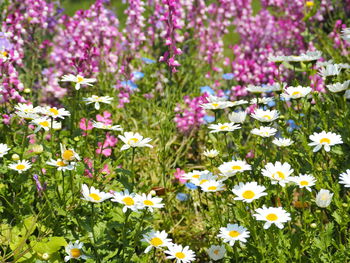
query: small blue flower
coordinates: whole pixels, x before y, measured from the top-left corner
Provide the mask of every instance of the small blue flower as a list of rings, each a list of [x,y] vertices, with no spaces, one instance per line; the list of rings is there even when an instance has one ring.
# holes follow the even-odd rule
[[[207,86],[204,86],[200,87],[200,90],[202,94],[206,92],[210,95],[215,95],[215,92],[211,87]]]
[[[215,117],[214,116],[206,115],[205,114],[204,118],[203,118],[206,123],[210,123],[214,121],[215,121]]]
[[[287,123],[289,127],[287,129],[288,132],[291,132],[296,129],[299,129],[301,126],[296,125],[295,121],[291,119],[290,119],[286,121],[288,122]]]
[[[270,103],[269,101],[267,105],[270,107],[274,107],[276,105],[275,101],[270,101]]]
[[[121,81],[121,85],[126,88],[131,88],[129,89],[134,90],[138,88],[138,87],[133,81],[129,80],[125,81]]]
[[[195,190],[197,189],[197,186],[195,184],[191,183],[185,183],[185,186],[190,189]]]
[[[132,73],[133,77],[135,80],[139,80],[143,78],[144,77],[144,73],[136,71]]]
[[[188,200],[189,196],[189,194],[183,193],[177,193],[176,198],[180,201],[184,201]]]
[[[152,64],[156,63],[156,61],[148,58],[142,57],[141,60],[147,64]]]
[[[222,75],[222,78],[226,80],[230,80],[234,78],[234,74],[232,73],[226,73]]]

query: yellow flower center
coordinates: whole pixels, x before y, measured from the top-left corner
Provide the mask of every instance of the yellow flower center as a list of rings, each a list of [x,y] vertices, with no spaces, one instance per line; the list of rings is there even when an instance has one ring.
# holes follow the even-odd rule
[[[330,139],[328,138],[322,138],[320,141],[320,143],[325,143],[330,144]]]
[[[321,200],[326,201],[324,200],[328,200],[328,196],[329,198],[328,194],[322,194],[321,196]]]
[[[122,200],[125,204],[129,206],[134,205],[134,200],[130,197],[126,197],[122,199]]]
[[[204,180],[201,180],[199,184],[201,185],[202,184],[208,181],[207,179],[202,179]]]
[[[62,154],[62,158],[67,161],[69,161],[73,159],[74,157],[74,152],[71,150],[65,150]]]
[[[233,171],[234,170],[241,170],[242,168],[242,167],[238,165],[235,165],[231,167]]]
[[[44,122],[39,122],[39,126],[40,125],[44,127],[49,127],[49,122],[47,121],[42,121]]]
[[[232,230],[234,231],[230,231],[229,234],[229,236],[233,238],[238,237],[240,234],[240,232],[236,231]]]
[[[271,116],[269,115],[264,115],[263,118],[270,120],[271,120]]]
[[[246,191],[242,194],[243,198],[247,199],[251,199],[254,198],[255,194],[253,191],[249,190]]]
[[[73,258],[77,258],[81,256],[81,253],[80,249],[76,248],[74,248],[70,250],[71,254],[71,255]]]
[[[98,194],[94,193],[90,193],[92,194],[89,194],[89,198],[90,196],[93,200],[97,201],[101,200],[101,198]]]
[[[80,76],[77,77],[77,82],[80,83],[84,80],[84,78]]]
[[[212,252],[216,255],[218,255],[219,254],[219,250],[215,250]]]
[[[140,140],[137,138],[132,138],[128,140],[128,144],[134,144],[138,142]]]
[[[26,166],[22,164],[20,164],[16,166],[17,171],[18,170],[22,170],[26,168]]]
[[[217,187],[215,186],[212,186],[208,187],[208,190],[213,190],[213,191],[217,189]]]
[[[58,115],[59,113],[59,111],[58,110],[54,108],[50,108],[49,111],[55,115]]]
[[[61,167],[67,166],[67,164],[62,161],[57,161],[56,164]]]
[[[218,107],[220,105],[217,103],[212,103],[213,108],[214,107]]]
[[[177,252],[175,255],[176,258],[180,259],[184,259],[185,258],[185,254],[182,252]]]
[[[1,54],[2,56],[7,57],[8,56],[8,52],[6,51],[2,51]]]
[[[313,7],[314,6],[314,2],[312,1],[307,1],[305,5],[308,7]]]
[[[291,94],[294,96],[299,95],[301,95],[301,92],[297,91],[295,91]]]
[[[155,204],[150,200],[145,200],[143,203],[148,206],[152,206]]]
[[[228,128],[228,126],[226,125],[224,125],[219,128],[222,130],[224,130]]]
[[[193,177],[191,178],[197,179],[201,176],[197,174],[195,174],[191,176]]]
[[[150,242],[151,245],[156,247],[162,245],[163,243],[163,242],[160,238],[156,237],[155,237],[151,239]]]
[[[302,186],[306,186],[310,184],[306,181],[301,181],[300,184]]]
[[[266,218],[267,220],[271,221],[275,221],[279,218],[278,217],[276,214],[272,213],[271,213],[267,215]]]
[[[280,179],[285,179],[285,176],[283,172],[279,171],[278,171],[271,176],[275,179],[278,179],[274,177],[277,175]]]

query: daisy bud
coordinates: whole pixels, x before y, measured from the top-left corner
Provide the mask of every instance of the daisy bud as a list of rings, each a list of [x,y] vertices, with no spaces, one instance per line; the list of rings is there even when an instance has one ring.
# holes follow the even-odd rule
[[[316,228],[317,226],[317,224],[315,223],[311,223],[310,226],[312,228]]]
[[[29,94],[27,93],[31,93],[31,89],[27,88],[25,90],[24,88],[24,93]]]
[[[77,135],[75,138],[74,136],[74,141],[78,142],[80,139]]]
[[[150,193],[152,196],[156,196],[156,191],[155,190],[151,190]]]
[[[316,203],[319,207],[324,208],[329,206],[331,202],[333,195],[329,190],[321,189],[317,195],[316,196]]]
[[[42,256],[43,261],[44,260],[48,260],[50,257],[51,256],[47,253],[44,253]]]
[[[41,154],[43,151],[43,146],[41,145],[35,144],[30,147],[33,152],[33,153],[37,154]]]
[[[13,154],[11,157],[13,161],[18,161],[20,158],[21,157],[17,154]]]

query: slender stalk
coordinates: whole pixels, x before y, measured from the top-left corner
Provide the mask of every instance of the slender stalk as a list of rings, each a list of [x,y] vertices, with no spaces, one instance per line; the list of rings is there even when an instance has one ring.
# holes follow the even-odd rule
[[[93,243],[95,258],[98,261],[95,261],[99,263],[101,262],[100,260],[96,246],[96,239],[94,229],[94,213],[95,215],[94,206],[95,205],[92,201],[91,203],[91,230],[93,239]]]

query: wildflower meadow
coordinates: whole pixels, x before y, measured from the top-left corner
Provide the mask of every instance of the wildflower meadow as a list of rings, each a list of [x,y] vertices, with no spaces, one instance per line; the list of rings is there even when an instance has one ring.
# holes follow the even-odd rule
[[[195,262],[312,262],[350,262],[350,0],[344,0],[113,0],[80,1],[20,0],[1,0],[0,8],[0,262],[46,263],[79,262],[93,263],[168,262],[184,263]]]

